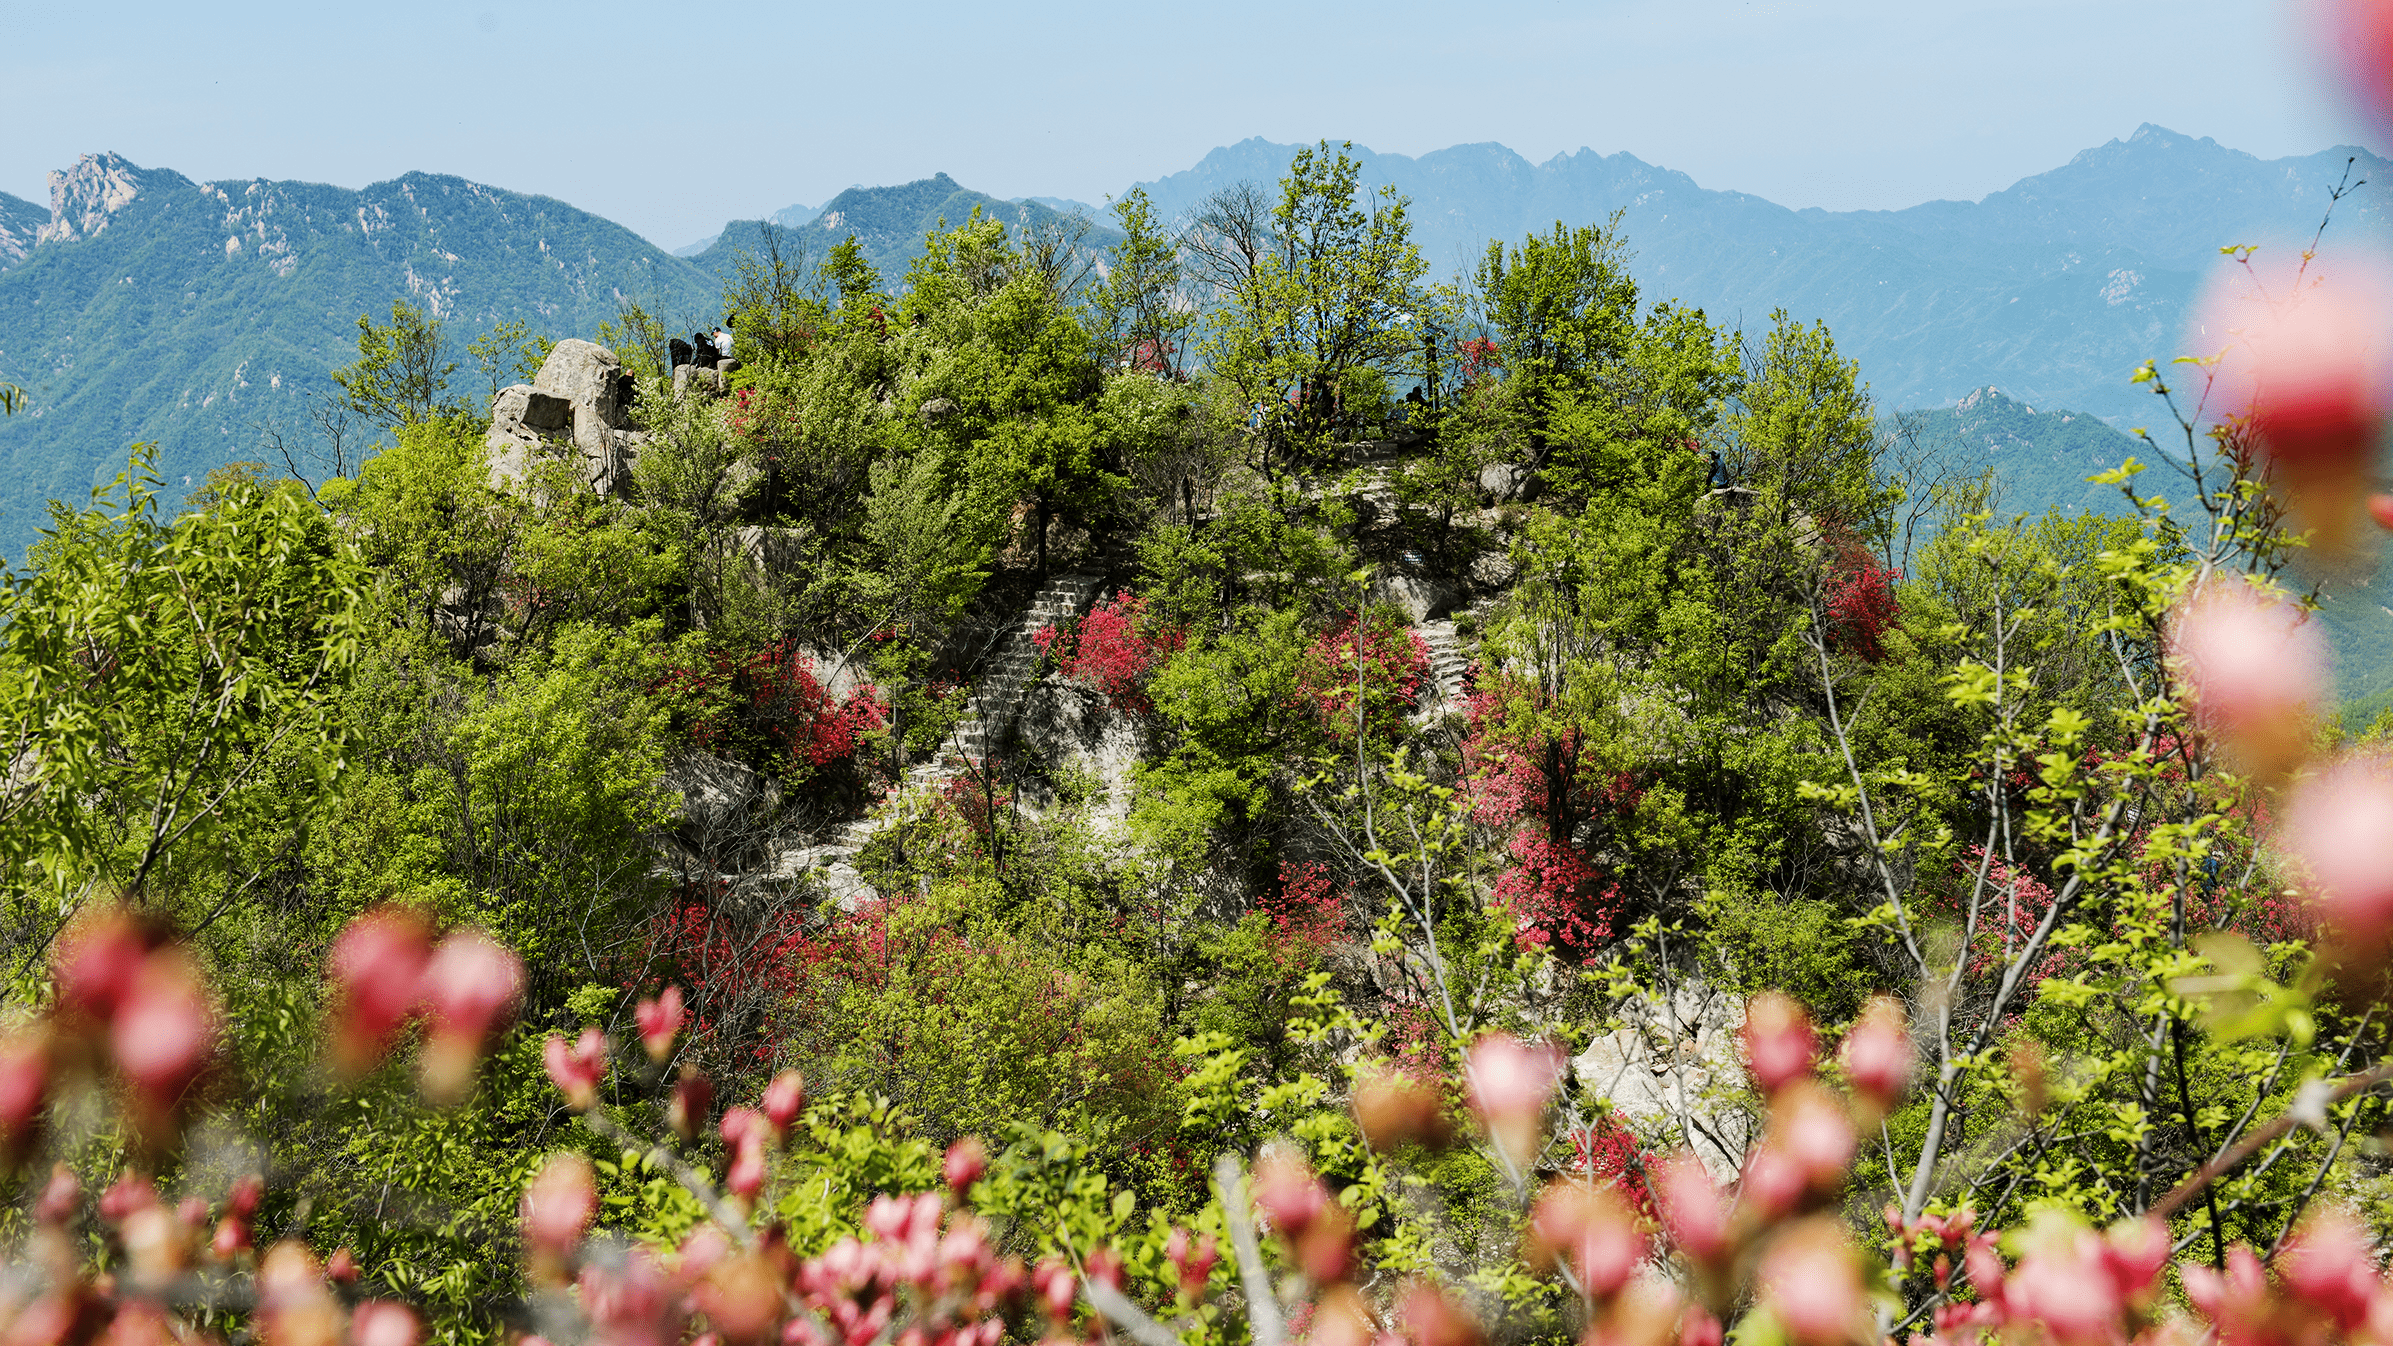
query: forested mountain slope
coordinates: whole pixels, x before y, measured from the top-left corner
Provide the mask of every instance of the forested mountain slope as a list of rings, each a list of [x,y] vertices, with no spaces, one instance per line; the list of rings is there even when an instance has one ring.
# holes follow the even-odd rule
[[[797,205],[776,213],[770,222],[787,230],[792,253],[805,252],[816,259],[840,241],[854,234],[864,255],[892,283],[904,275],[909,264],[924,254],[926,235],[962,225],[976,210],[1013,228],[1055,228],[1068,218],[1066,213],[1032,198],[1013,203],[962,186],[942,172],[931,178],[894,186],[847,189],[817,210]],[[741,250],[757,251],[762,224],[757,221],[733,221],[704,249],[691,257],[699,266],[720,272],[728,271]],[[1120,239],[1118,232],[1098,226],[1089,231],[1089,246],[1102,248]]]
[[[414,299],[451,324],[458,346],[491,323],[512,319],[557,336],[592,331],[629,297],[666,316],[711,317],[719,286],[708,272],[665,254],[624,228],[560,202],[422,172],[358,190],[295,182],[196,183],[172,170],[140,168],[114,155],[92,155],[54,178],[52,210],[38,213],[13,197],[0,207],[0,370],[30,392],[28,411],[0,423],[0,549],[16,552],[55,497],[75,502],[122,467],[125,444],[157,440],[160,470],[174,490],[224,462],[256,454],[260,425],[298,421],[300,390],[324,386],[325,370],[353,354],[358,316],[387,313],[394,298]],[[12,260],[9,252],[36,217],[42,243]]]

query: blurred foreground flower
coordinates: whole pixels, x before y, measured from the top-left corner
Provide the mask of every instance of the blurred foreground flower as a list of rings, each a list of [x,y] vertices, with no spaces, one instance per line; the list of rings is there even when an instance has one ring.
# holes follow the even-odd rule
[[[2244,420],[2257,439],[2296,529],[2314,530],[2313,548],[2333,559],[2348,553],[2360,522],[2377,443],[2393,411],[2393,345],[2387,325],[2393,286],[2376,268],[2349,261],[2328,269],[2315,261],[2297,274],[2292,266],[2236,267],[2220,276],[2200,305],[2193,349],[2215,357],[2212,411]]]
[[[2300,607],[2272,596],[2247,581],[2236,579],[2207,583],[2181,600],[2169,619],[2168,651],[2195,722],[2225,746],[2241,770],[2271,777],[2296,766],[2307,752],[2313,711],[2325,694],[2328,654],[2318,622]]]

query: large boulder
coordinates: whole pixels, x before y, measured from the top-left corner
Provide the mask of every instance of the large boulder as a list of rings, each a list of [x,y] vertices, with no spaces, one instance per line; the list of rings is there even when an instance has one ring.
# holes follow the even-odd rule
[[[1482,468],[1478,481],[1481,496],[1486,503],[1493,504],[1531,500],[1536,497],[1540,483],[1535,473],[1524,465],[1508,463],[1491,463]]]
[[[628,486],[632,465],[646,436],[631,429],[630,408],[636,386],[611,350],[585,340],[569,339],[553,347],[532,384],[508,387],[493,398],[492,425],[485,446],[492,486],[506,489],[522,487],[535,455],[546,452],[579,459],[579,476],[601,495],[617,494]]]
[[[1384,575],[1375,582],[1376,598],[1394,605],[1405,612],[1409,622],[1416,625],[1451,613],[1461,597],[1452,586],[1437,578],[1402,574]]]

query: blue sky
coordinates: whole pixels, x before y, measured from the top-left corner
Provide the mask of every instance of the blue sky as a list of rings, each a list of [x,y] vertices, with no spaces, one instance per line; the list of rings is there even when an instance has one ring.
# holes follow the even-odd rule
[[[442,0],[396,6],[314,3],[15,7],[0,31],[0,190],[46,202],[45,172],[98,149],[200,178],[296,178],[359,186],[417,168],[555,196],[622,222],[668,248],[711,234],[722,221],[939,171],[999,196],[1054,195],[1091,200],[1192,164],[1209,148],[1257,134],[1278,141],[1349,138],[1383,152],[1419,153],[1456,143],[1497,140],[1535,161],[1584,146],[1637,157],[1795,207],[1896,208],[1939,197],[1976,198],[2150,121],[2271,158],[2351,141],[2385,148],[2338,102],[2286,1],[1870,0],[1841,4],[1724,0],[1495,0],[1479,3],[1285,4],[1238,0],[1161,9],[1115,4],[694,5]]]

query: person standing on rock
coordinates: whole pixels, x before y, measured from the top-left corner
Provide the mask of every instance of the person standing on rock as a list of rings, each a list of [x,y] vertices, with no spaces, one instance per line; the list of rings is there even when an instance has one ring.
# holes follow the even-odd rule
[[[718,355],[718,368],[726,372],[737,368],[738,364],[733,352],[734,344],[734,335],[730,327],[731,320],[727,318],[717,328],[714,333],[714,342]]]

